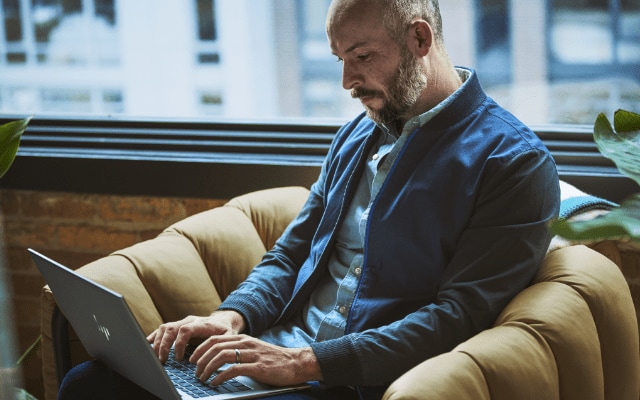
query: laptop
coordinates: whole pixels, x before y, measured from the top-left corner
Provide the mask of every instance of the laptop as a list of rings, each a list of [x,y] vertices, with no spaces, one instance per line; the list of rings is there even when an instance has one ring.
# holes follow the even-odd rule
[[[168,400],[179,399],[247,399],[301,390],[310,386],[306,384],[289,387],[276,387],[263,384],[245,376],[237,377],[217,387],[200,382],[195,376],[195,364],[176,360],[171,357],[164,366],[158,359],[133,315],[123,296],[80,275],[68,268],[46,257],[32,249],[28,249],[34,262],[54,294],[57,304],[75,331],[88,353],[93,357],[99,359],[123,376],[160,398]]]

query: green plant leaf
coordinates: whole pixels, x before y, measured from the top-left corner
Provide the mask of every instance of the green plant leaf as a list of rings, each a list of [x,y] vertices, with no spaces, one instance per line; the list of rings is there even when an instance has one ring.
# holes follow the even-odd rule
[[[612,127],[608,119],[604,114],[600,114],[597,118],[594,127],[594,139],[599,150],[603,156],[612,160],[615,164],[619,171],[632,179],[640,185],[640,115],[632,112],[622,110],[618,110],[614,116],[614,124],[616,130]]]
[[[623,202],[620,206],[615,208],[609,213],[589,221],[575,221],[569,222],[565,220],[558,220],[553,223],[551,227],[552,232],[566,239],[573,241],[595,241],[611,239],[626,238],[636,241],[640,241],[640,193],[632,196]]]
[[[20,388],[16,388],[15,391],[15,399],[18,400],[37,400],[37,399],[25,390]]]
[[[42,341],[42,335],[39,335],[35,340],[20,358],[16,361],[16,366],[20,366],[20,364],[34,355],[36,351],[40,348]]]
[[[623,110],[617,110],[614,116],[614,123],[616,132],[621,133],[625,133],[629,132],[640,131],[640,115],[629,111]]]
[[[22,120],[14,121],[4,124],[0,126],[0,179],[4,176],[9,169],[13,162],[17,153],[19,147],[21,136],[26,129],[31,119],[31,117]]]

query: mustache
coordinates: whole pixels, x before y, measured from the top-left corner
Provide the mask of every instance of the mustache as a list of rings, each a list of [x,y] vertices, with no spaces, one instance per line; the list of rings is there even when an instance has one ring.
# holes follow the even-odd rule
[[[382,97],[383,93],[380,92],[372,89],[362,88],[355,88],[351,90],[350,94],[352,98],[371,97]]]

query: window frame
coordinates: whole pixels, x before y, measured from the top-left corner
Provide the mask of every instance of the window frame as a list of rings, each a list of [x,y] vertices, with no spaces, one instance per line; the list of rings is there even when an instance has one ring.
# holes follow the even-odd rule
[[[300,185],[308,187],[315,179],[336,127],[331,124],[256,123],[131,120],[106,120],[87,118],[73,119],[51,117],[32,119],[22,138],[15,162],[0,183],[0,189],[54,191],[183,197],[228,198],[251,191],[278,186]],[[0,115],[0,124],[24,117]]]
[[[554,82],[568,80],[578,78],[585,79],[600,78],[604,76],[609,76],[628,77],[632,79],[640,79],[640,74],[639,70],[640,64],[636,62],[624,62],[620,61],[617,51],[618,42],[623,38],[618,28],[622,13],[620,3],[621,0],[607,0],[609,4],[608,11],[611,21],[612,39],[611,43],[613,60],[609,63],[590,64],[586,63],[572,63],[564,62],[558,59],[552,50],[553,46],[551,34],[546,37],[546,43],[548,66],[548,77],[550,82]],[[546,23],[549,28],[553,25],[553,17],[554,9],[553,0],[547,0],[546,4],[547,10],[547,18]]]
[[[38,118],[32,120],[22,138],[19,152],[13,166],[0,182],[0,189],[48,191],[225,199],[252,191],[281,186],[310,186],[316,179],[333,137],[342,124],[315,122],[294,123],[238,122],[214,122],[131,120],[105,120],[85,118]],[[635,182],[620,173],[612,162],[600,154],[593,140],[592,130],[589,126],[556,125],[532,127],[550,150],[558,166],[560,178],[590,193],[618,202],[638,190]],[[0,124],[22,117],[1,115]]]

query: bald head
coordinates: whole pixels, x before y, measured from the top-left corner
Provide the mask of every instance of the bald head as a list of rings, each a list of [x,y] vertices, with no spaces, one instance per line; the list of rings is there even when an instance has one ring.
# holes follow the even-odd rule
[[[401,43],[405,39],[408,28],[415,19],[423,19],[430,25],[436,45],[443,46],[442,23],[438,0],[332,0],[326,22],[327,35],[331,36],[331,32],[336,27],[342,25],[350,18],[361,17],[366,14],[370,17],[378,20],[381,25],[385,27],[389,34],[396,42]]]
[[[330,36],[334,33],[336,29],[346,24],[346,22],[356,19],[360,20],[366,17],[371,17],[379,20],[380,24],[382,21],[381,4],[383,0],[373,0],[369,1],[365,0],[332,0],[327,16],[326,25],[327,34]]]

